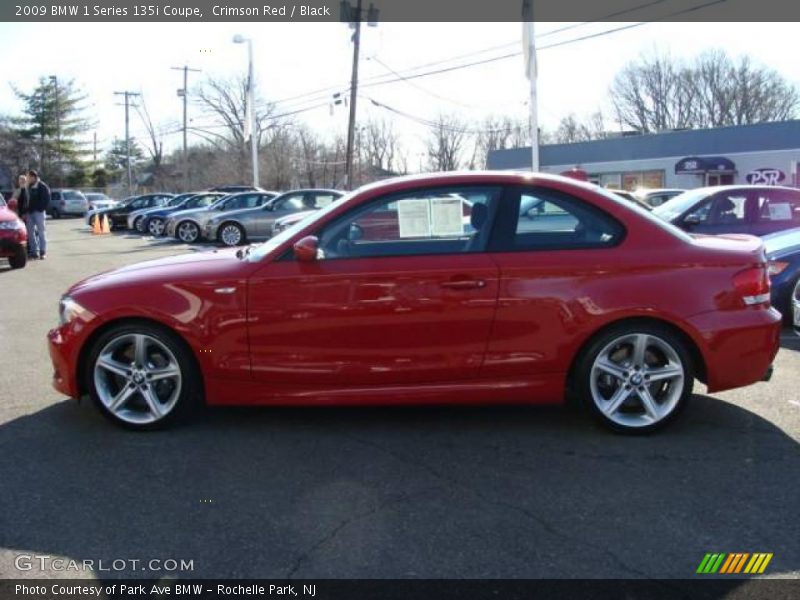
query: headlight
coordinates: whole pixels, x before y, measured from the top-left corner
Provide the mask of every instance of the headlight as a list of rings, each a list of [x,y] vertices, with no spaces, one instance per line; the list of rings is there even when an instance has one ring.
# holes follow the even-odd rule
[[[13,220],[11,221],[6,221],[0,222],[0,230],[20,230],[25,226],[19,221]]]
[[[59,304],[59,321],[61,325],[65,325],[78,317],[85,317],[92,314],[68,296],[61,297]]]

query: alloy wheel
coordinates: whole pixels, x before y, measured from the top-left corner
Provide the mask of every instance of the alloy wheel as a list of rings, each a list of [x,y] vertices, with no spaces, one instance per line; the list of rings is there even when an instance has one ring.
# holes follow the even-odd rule
[[[630,333],[616,338],[602,348],[595,358],[590,371],[590,389],[592,401],[605,418],[616,425],[631,429],[653,426],[670,416],[679,404],[687,379],[686,368],[677,350],[669,343],[657,336],[647,333]]]
[[[148,225],[148,229],[150,234],[157,237],[162,235],[164,232],[164,227],[165,225],[163,219],[154,218],[156,219],[152,219]]]
[[[199,233],[199,229],[194,223],[187,221],[179,225],[177,229],[178,237],[183,243],[191,243],[197,240]]]
[[[243,237],[240,227],[232,223],[224,226],[220,232],[220,240],[227,246],[235,246],[241,244]]]
[[[93,371],[94,383],[99,400],[110,413],[123,422],[135,425],[143,425],[155,423],[165,418],[173,411],[180,397],[183,380],[181,367],[175,356],[165,344],[150,335],[130,333],[114,337],[102,349],[96,358]]]

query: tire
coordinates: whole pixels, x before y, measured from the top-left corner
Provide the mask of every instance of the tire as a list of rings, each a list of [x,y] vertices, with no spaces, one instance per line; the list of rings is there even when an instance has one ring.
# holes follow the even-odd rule
[[[794,322],[793,317],[793,298],[795,294],[795,291],[800,283],[800,276],[791,282],[788,286],[789,290],[786,301],[785,306],[779,307],[774,307],[780,311],[783,319],[783,324],[792,328]]]
[[[20,269],[26,266],[28,254],[27,249],[23,246],[18,247],[14,256],[8,258],[9,264],[12,269]]]
[[[604,426],[618,433],[631,434],[644,434],[663,428],[683,411],[691,394],[694,381],[694,367],[690,350],[682,337],[666,327],[648,323],[622,323],[603,332],[591,340],[582,352],[576,364],[575,375],[576,379],[575,390],[579,399],[584,401],[595,419]]]
[[[93,215],[91,216],[90,217],[88,223],[91,228],[95,227],[94,226],[94,224],[97,218],[97,215]]]
[[[145,220],[144,216],[140,216],[135,219],[133,223],[133,229],[139,233],[146,234],[145,224]]]
[[[155,217],[150,219],[147,225],[147,229],[150,234],[155,237],[160,237],[164,235],[165,220],[159,217]]]
[[[246,241],[246,234],[243,227],[237,223],[233,222],[226,222],[221,225],[218,230],[217,238],[220,243],[226,246],[232,247],[244,244]]]
[[[53,219],[60,219],[62,215],[58,209],[55,208],[51,210],[51,215]]]
[[[130,323],[116,326],[102,333],[93,343],[84,367],[84,380],[92,400],[104,416],[117,425],[132,430],[149,430],[165,428],[187,419],[202,402],[202,390],[199,371],[193,356],[186,345],[176,334],[165,328],[147,323]],[[137,348],[142,349],[144,359],[136,359]],[[160,368],[160,379],[151,379],[157,372]]]
[[[196,223],[189,220],[178,223],[175,230],[178,240],[185,243],[194,243],[198,241],[200,236],[200,229]]]

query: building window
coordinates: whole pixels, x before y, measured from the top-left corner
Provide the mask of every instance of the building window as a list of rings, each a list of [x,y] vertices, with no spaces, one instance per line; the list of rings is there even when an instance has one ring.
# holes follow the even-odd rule
[[[639,188],[644,188],[651,189],[664,187],[665,173],[663,170],[654,170],[650,171],[642,171],[626,172],[622,174],[622,186],[624,190],[630,191],[634,191]]]

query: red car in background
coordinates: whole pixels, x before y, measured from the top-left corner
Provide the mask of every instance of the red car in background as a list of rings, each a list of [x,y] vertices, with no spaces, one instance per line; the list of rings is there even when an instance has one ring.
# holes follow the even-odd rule
[[[692,236],[607,191],[562,177],[514,173],[470,173],[401,178],[367,186],[316,212],[261,245],[177,256],[133,265],[88,278],[70,288],[60,302],[60,325],[48,334],[56,389],[73,398],[89,395],[107,418],[134,430],[161,427],[187,415],[196,404],[301,405],[559,403],[579,399],[602,424],[620,432],[648,432],[669,423],[686,406],[696,377],[713,392],[749,385],[768,377],[779,343],[780,314],[770,306],[765,249],[758,238],[747,236]]]
[[[4,199],[0,198],[0,258],[7,258],[12,269],[17,269],[25,267],[27,260],[27,231],[24,223],[13,210],[8,207]]]

